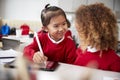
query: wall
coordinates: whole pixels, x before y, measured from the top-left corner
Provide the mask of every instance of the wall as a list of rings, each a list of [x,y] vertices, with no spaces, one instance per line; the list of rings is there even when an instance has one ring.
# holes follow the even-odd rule
[[[120,12],[120,0],[0,0],[0,17],[4,18],[5,19],[10,19],[25,20],[35,20],[40,21],[40,13],[43,8],[44,8],[45,4],[50,3],[52,5],[56,5],[60,7],[65,11],[68,12],[73,12],[74,14],[74,12],[78,6],[80,6],[82,4],[89,4],[97,2],[101,2],[103,3],[107,6],[113,10],[118,12],[119,10]]]
[[[52,5],[56,5],[60,7],[66,11],[67,16],[72,24],[71,29],[74,35],[76,34],[76,30],[75,30],[73,21],[74,19],[74,12],[78,6],[80,6],[82,4],[89,4],[97,2],[102,2],[104,3],[113,10],[116,10],[119,14],[120,8],[120,4],[119,6],[120,0],[0,0],[0,17],[5,18],[3,19],[18,20],[23,20],[40,21],[40,13],[43,8],[44,8],[45,4],[50,3]],[[16,25],[18,24],[14,24],[12,25]],[[37,30],[36,28],[35,30]]]
[[[29,25],[32,30],[37,31],[41,28],[40,15],[41,10],[43,9],[46,4],[50,3],[52,5],[57,5],[57,0],[0,0],[0,18],[4,19],[2,21],[2,23],[3,25],[7,23],[9,25],[12,27],[14,27],[19,28],[23,23],[24,25],[24,23]]]
[[[90,4],[98,2],[104,3],[105,5],[115,11],[120,11],[120,0],[58,0],[58,6],[59,6],[65,10],[67,12],[74,12],[76,9],[77,8],[81,5],[84,4]],[[66,5],[66,3],[67,3],[67,4]]]
[[[120,0],[114,0],[115,5],[114,6],[114,10],[116,11],[120,11]]]
[[[40,13],[41,11],[47,3],[50,3],[52,5],[56,5],[57,4],[55,0],[54,1],[52,0],[0,0],[0,6],[1,4],[0,8],[1,6],[0,17],[1,17],[5,19],[10,19],[25,20],[34,20],[35,22],[35,20],[39,21],[40,19]]]

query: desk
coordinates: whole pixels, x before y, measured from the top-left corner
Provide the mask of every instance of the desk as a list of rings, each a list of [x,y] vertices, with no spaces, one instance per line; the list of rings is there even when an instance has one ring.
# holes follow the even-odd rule
[[[81,80],[81,77],[84,76],[82,75],[86,73],[87,70],[88,72],[88,70],[92,72],[90,72],[91,76],[91,79],[89,80],[120,80],[120,73],[116,72],[106,71],[95,69],[93,69],[85,67],[78,66],[72,65],[61,63],[60,64],[60,65],[56,71],[52,72],[42,71],[38,71],[37,74],[37,80]],[[112,78],[110,79],[107,78]]]
[[[13,49],[17,51],[23,52],[24,47],[30,43],[32,42],[33,38],[29,38],[29,35],[23,35],[20,37],[16,37],[16,35],[8,35],[10,36],[6,36],[2,37],[3,47],[4,50],[12,48]]]
[[[16,37],[16,35],[10,35],[8,36],[3,36],[2,39],[3,46],[1,50],[0,48],[0,51],[3,51],[6,50],[4,51],[8,50],[8,51],[12,49],[19,52],[18,56],[19,55],[23,55],[23,50],[25,46],[32,42],[33,38],[29,38],[29,35],[23,35],[19,37]],[[15,59],[7,60],[8,59],[3,60],[5,59],[1,60],[0,59],[0,64],[2,64],[4,62],[10,61]],[[9,53],[10,53],[10,52],[9,51]],[[17,53],[17,52],[16,51],[16,53]]]
[[[17,40],[23,43],[31,43],[31,42],[33,38],[29,38],[29,35],[23,35],[20,37],[16,37],[16,35],[11,35],[2,37],[3,39],[16,40]]]
[[[60,66],[54,71],[53,72],[45,71],[36,70],[36,75],[37,79],[35,80],[84,80],[82,79],[81,79],[87,71],[90,71],[91,79],[86,79],[89,80],[120,80],[120,73],[116,72],[106,71],[95,69],[93,69],[85,67],[72,65],[61,63],[60,62]],[[12,74],[16,75],[16,69],[9,69],[8,67],[8,69],[11,73]],[[21,76],[24,77],[24,75]]]
[[[91,79],[89,80],[120,80],[120,73],[108,71],[105,71],[96,69],[92,69],[85,67],[77,66],[68,64],[60,63],[58,64],[60,64],[58,68],[57,67],[56,71],[52,72],[44,71],[37,71],[37,80],[80,80],[80,78],[87,72],[85,71],[90,71],[91,77]],[[27,37],[23,36],[22,38],[17,38],[15,36],[11,37],[11,36],[9,37],[4,37],[2,38],[11,39],[15,39],[19,40],[21,39],[21,41],[19,41],[24,43],[19,45],[21,46],[20,47],[19,49],[21,52],[24,47],[26,45],[32,42],[32,37],[31,39]],[[106,78],[113,78],[111,79],[104,79]],[[20,49],[21,47],[22,49]]]

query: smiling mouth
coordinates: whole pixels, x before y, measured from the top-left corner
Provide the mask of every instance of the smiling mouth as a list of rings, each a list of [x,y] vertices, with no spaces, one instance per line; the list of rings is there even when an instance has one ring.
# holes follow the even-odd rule
[[[63,33],[58,33],[59,36],[63,36]]]

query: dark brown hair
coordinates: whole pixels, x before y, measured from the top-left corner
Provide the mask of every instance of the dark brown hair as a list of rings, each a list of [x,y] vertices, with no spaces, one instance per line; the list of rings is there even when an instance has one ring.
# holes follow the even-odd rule
[[[56,16],[63,15],[65,18],[68,24],[68,27],[70,27],[70,22],[67,20],[65,12],[60,8],[56,6],[50,6],[50,4],[47,4],[43,10],[42,9],[41,16],[41,21],[44,27],[46,27],[50,22],[51,18],[55,17]]]
[[[94,3],[96,4],[87,5],[83,5],[78,8],[75,15],[76,15],[75,19],[78,26],[77,30],[79,34],[80,38],[81,44],[80,44],[82,49],[85,50],[86,50],[87,46],[95,47],[98,50],[107,50],[108,48],[112,49],[116,49],[117,45],[118,35],[118,28],[116,18],[114,14],[108,7],[104,6],[104,4],[100,3]]]

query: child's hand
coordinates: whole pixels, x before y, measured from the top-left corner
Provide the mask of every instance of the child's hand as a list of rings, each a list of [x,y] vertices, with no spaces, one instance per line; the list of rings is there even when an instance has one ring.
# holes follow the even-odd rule
[[[47,61],[48,58],[45,56],[40,52],[36,52],[33,57],[33,61],[36,63],[44,63],[42,62]]]

